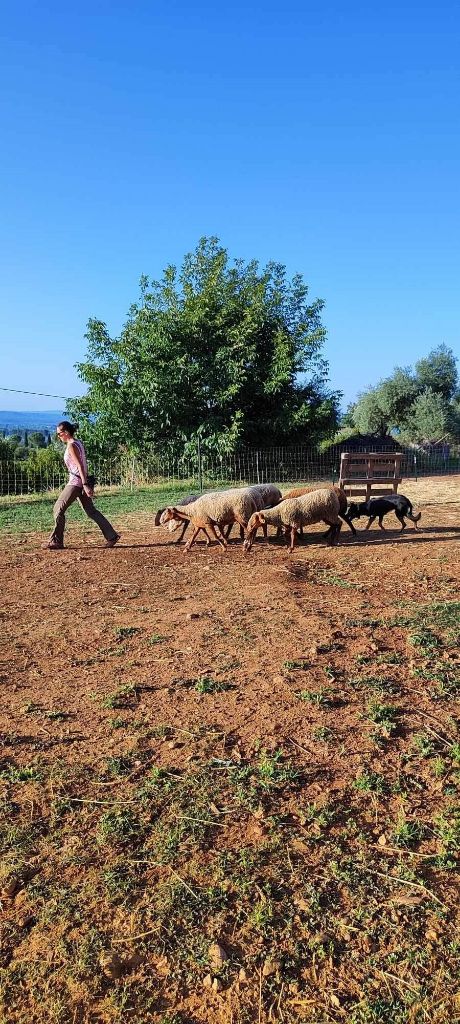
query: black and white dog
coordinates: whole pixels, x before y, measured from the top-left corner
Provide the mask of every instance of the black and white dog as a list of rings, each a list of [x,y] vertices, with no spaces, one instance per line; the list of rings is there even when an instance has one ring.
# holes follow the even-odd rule
[[[413,511],[412,504],[408,498],[401,494],[391,494],[384,496],[369,498],[367,501],[350,503],[348,508],[347,515],[350,520],[358,518],[362,515],[370,516],[366,527],[367,531],[377,516],[378,517],[380,529],[385,529],[382,521],[384,516],[393,511],[401,524],[401,531],[406,528],[405,517],[409,518],[417,529],[417,523],[421,517],[421,512],[414,516]]]

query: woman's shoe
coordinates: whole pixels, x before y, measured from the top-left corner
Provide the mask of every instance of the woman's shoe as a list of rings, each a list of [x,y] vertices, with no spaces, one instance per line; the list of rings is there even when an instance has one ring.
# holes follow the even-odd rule
[[[43,545],[44,549],[55,550],[60,550],[64,549],[64,545],[65,544],[54,541],[50,541]]]
[[[116,534],[114,538],[106,541],[105,547],[111,548],[115,546],[116,544],[120,539],[120,535]]]

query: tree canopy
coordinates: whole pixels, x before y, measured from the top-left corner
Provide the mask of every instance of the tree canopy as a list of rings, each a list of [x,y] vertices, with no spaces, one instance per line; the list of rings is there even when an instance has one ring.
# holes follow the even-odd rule
[[[182,452],[200,436],[204,448],[229,452],[244,444],[265,445],[300,442],[313,443],[333,433],[337,425],[339,395],[327,387],[328,365],[321,353],[326,333],[321,321],[322,300],[308,301],[308,287],[299,274],[289,280],[284,266],[272,261],[262,270],[256,261],[231,260],[216,238],[202,238],[194,252],[185,256],[181,269],[168,265],[160,282],[141,278],[140,300],[133,304],[119,338],[110,338],[105,322],[91,318],[87,332],[87,360],[76,367],[88,390],[85,396],[69,403],[68,412],[77,419],[93,452],[103,454],[123,448],[141,453],[161,445]]]
[[[360,433],[387,434],[392,430],[397,432],[406,441],[440,440],[447,437],[456,438],[460,437],[459,397],[457,393],[458,381],[456,359],[452,351],[443,344],[415,364],[415,369],[396,367],[392,375],[360,395],[356,404],[346,412],[346,425],[353,423]]]

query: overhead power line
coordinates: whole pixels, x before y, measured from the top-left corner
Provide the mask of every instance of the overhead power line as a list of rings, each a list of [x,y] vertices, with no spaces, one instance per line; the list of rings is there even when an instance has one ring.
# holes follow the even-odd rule
[[[21,388],[15,387],[0,387],[0,391],[12,391],[16,394],[35,394],[42,398],[61,398],[67,401],[70,395],[66,394],[46,394],[42,391],[25,391]]]

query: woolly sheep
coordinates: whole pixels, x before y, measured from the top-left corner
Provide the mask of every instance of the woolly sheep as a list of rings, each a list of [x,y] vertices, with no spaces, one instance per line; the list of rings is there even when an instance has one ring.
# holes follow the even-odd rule
[[[270,508],[278,504],[282,499],[282,494],[278,487],[271,483],[252,485],[245,489],[253,496],[257,510],[261,510],[265,508]],[[232,528],[233,524],[230,524],[227,529],[226,538],[228,541]],[[245,534],[244,528],[240,526],[240,534],[242,540]],[[264,529],[264,536],[268,535],[266,526]]]
[[[222,547],[227,548],[227,542],[221,531],[222,527],[236,522],[245,530],[250,517],[257,509],[255,498],[251,487],[242,489],[231,489],[219,492],[205,493],[193,503],[168,507],[164,514],[164,522],[176,519],[192,522],[193,530],[192,536],[185,546],[184,551],[190,550],[199,531],[203,529],[210,538],[214,537]]]
[[[251,486],[247,488],[231,489],[232,493],[236,492],[240,498],[245,492],[253,498],[256,509],[271,507],[281,500],[281,491],[274,484],[266,483]],[[182,526],[182,531],[177,543],[181,542],[189,523],[190,519],[174,518],[166,518],[167,509],[162,509],[157,512],[155,519],[155,525],[166,525],[169,531],[173,532]],[[181,502],[181,507],[192,503],[204,496],[190,495]],[[228,494],[230,490],[207,492],[205,497],[214,499],[217,495]],[[225,539],[228,540],[233,525],[236,519],[228,523]],[[244,528],[240,523],[240,532],[243,540],[245,534]],[[224,522],[218,521],[218,527],[225,526]],[[206,533],[208,546],[210,542],[209,534]]]
[[[336,493],[339,501],[339,515],[347,524],[355,536],[357,532],[347,512],[348,504],[347,497],[343,488],[336,485],[325,485]],[[317,487],[297,487],[283,494],[283,500],[302,496],[318,489]],[[328,536],[331,530],[325,535]]]
[[[246,538],[244,545],[246,552],[251,549],[257,527],[265,524],[283,528],[286,537],[290,536],[290,552],[294,549],[297,530],[302,526],[307,526],[323,521],[333,528],[327,543],[334,544],[338,538],[341,527],[339,516],[339,500],[337,494],[331,488],[322,488],[294,498],[285,499],[273,508],[254,512],[248,523]]]

